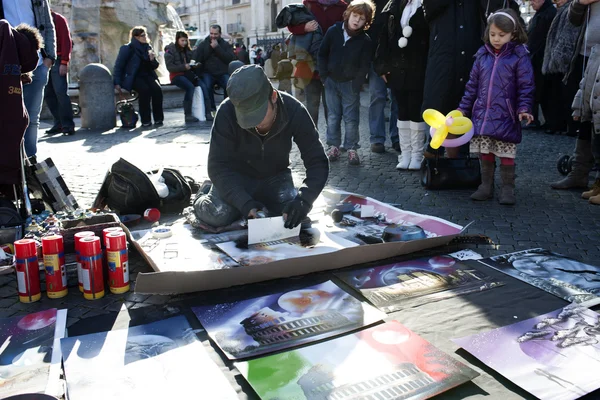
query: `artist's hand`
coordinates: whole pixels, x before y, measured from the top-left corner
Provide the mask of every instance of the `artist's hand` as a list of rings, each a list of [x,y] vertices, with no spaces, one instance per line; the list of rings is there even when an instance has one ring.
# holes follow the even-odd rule
[[[242,215],[246,217],[247,218],[260,218],[261,216],[258,212],[263,211],[266,215],[266,207],[260,202],[253,200],[251,200],[246,203],[241,210],[242,211]]]
[[[314,20],[305,24],[305,32],[310,33],[308,32],[313,32],[317,30],[319,26],[316,20]]]
[[[210,47],[211,46],[214,50],[218,45],[218,41],[215,39],[211,39]]]
[[[68,66],[63,64],[62,63],[59,67],[59,75],[63,77],[67,75],[68,71]]]
[[[248,218],[256,219],[261,218],[266,218],[267,214],[267,213],[266,209],[260,209],[254,208],[252,209],[251,209],[248,215]]]
[[[48,69],[51,69],[53,64],[53,61],[49,58],[44,58],[43,63]]]
[[[287,203],[284,208],[282,214],[283,218],[285,222],[284,227],[290,229],[297,227],[308,214],[312,208],[312,205],[298,197],[295,198],[295,199]]]
[[[519,113],[519,121],[527,120],[526,126],[527,125],[531,124],[534,120],[534,116],[528,113]]]

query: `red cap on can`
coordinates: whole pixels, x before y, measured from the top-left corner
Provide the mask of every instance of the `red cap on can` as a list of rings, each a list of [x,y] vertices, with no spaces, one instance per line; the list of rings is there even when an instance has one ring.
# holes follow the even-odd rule
[[[107,250],[121,250],[126,249],[127,243],[126,234],[123,232],[110,232],[106,237],[106,246]]]
[[[55,254],[64,252],[63,239],[62,235],[52,235],[50,236],[42,237],[42,248],[43,254]]]
[[[76,252],[79,251],[79,240],[85,237],[92,237],[96,234],[92,231],[81,231],[83,232],[78,232],[74,234],[74,247]]]
[[[81,238],[79,242],[80,254],[83,256],[94,256],[101,253],[100,238],[94,236],[92,237],[87,237]]]
[[[103,232],[102,236],[103,238],[102,243],[105,247],[106,245],[106,238],[109,233],[116,232],[123,232],[123,229],[120,227],[108,227],[110,228],[106,228],[101,232]]]
[[[17,259],[23,259],[32,257],[37,256],[37,252],[36,241],[32,239],[22,239],[14,242],[15,254]]]
[[[144,215],[143,215],[146,220],[150,222],[155,222],[159,220],[161,216],[161,215],[160,211],[156,208],[150,208],[145,210]]]

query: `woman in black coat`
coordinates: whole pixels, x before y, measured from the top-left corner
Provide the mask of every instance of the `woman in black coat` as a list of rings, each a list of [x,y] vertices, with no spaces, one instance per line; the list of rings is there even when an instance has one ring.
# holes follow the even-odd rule
[[[119,90],[124,89],[128,91],[135,90],[139,96],[139,103],[142,126],[147,127],[152,125],[151,113],[154,118],[154,122],[157,127],[163,125],[164,116],[163,111],[163,99],[162,90],[155,71],[159,65],[152,48],[148,42],[148,38],[146,28],[142,26],[136,26],[131,31],[131,40],[129,44],[121,46],[115,65],[114,72],[114,79],[115,89]]]
[[[423,121],[421,109],[423,98],[429,41],[429,29],[424,17],[421,0],[390,0],[381,12],[382,24],[378,47],[376,51],[374,66],[375,70],[386,82],[393,91],[398,104],[398,128],[401,154],[396,168],[404,170],[419,170],[421,165],[425,140],[426,125]]]

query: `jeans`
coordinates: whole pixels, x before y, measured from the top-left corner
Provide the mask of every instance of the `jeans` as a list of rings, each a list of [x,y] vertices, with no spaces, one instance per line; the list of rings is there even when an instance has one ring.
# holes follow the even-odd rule
[[[248,177],[244,182],[244,190],[255,200],[264,204],[268,211],[269,216],[277,216],[281,214],[286,203],[294,199],[297,194],[292,178],[291,171],[288,169],[278,174],[261,180]],[[195,214],[198,219],[207,224],[214,227],[223,227],[229,225],[242,217],[240,211],[230,204],[225,201],[219,193],[214,184],[213,184],[208,194],[202,194],[196,197],[193,204]]]
[[[319,109],[321,98],[323,104],[325,119],[328,120],[328,107],[326,99],[326,90],[322,83],[320,79],[312,79],[309,83],[305,88],[306,107],[316,127],[318,127]]]
[[[353,89],[353,81],[341,82],[337,82],[331,78],[327,78],[325,84],[326,92],[326,101],[328,105],[327,132],[327,145],[340,147],[341,143],[341,122],[343,117],[345,128],[345,134],[343,147],[348,150],[359,148],[359,121],[360,99],[360,92],[355,93]]]
[[[369,71],[369,88],[370,96],[369,117],[370,139],[370,144],[378,143],[385,144],[386,139],[385,118],[384,112],[387,101],[388,91],[386,84],[381,77],[377,75],[372,65]],[[394,94],[390,93],[391,104],[390,107],[389,130],[390,142],[395,143],[399,142],[397,123],[398,115],[398,106]]]
[[[60,56],[50,71],[49,79],[44,92],[44,99],[54,119],[54,127],[61,127],[64,129],[74,128],[73,111],[70,98],[68,94],[68,89],[67,76],[61,76],[59,72],[60,66]]]
[[[42,63],[34,70],[31,84],[23,86],[23,98],[25,106],[29,115],[29,124],[25,132],[24,139],[26,153],[28,157],[36,155],[37,151],[37,144],[39,124],[39,119],[42,107],[44,95],[44,89],[48,81],[48,68]]]
[[[196,85],[192,82],[186,77],[182,75],[178,75],[172,79],[171,83],[185,91],[184,101],[188,102],[192,102],[193,100]]]
[[[151,113],[153,114],[154,122],[161,122],[164,120],[163,107],[163,94],[160,84],[150,76],[136,76],[134,81],[133,88],[139,95],[138,101],[140,110],[139,111],[142,124],[151,123]]]
[[[209,102],[207,102],[205,97],[205,103],[211,105],[212,109],[216,110],[216,104],[215,104],[213,88],[216,82],[224,90],[224,94],[225,98],[227,97],[226,90],[227,84],[230,76],[226,74],[218,76],[214,76],[208,73],[204,73],[201,78],[202,81],[205,87],[202,88],[204,92],[205,88],[208,95]]]

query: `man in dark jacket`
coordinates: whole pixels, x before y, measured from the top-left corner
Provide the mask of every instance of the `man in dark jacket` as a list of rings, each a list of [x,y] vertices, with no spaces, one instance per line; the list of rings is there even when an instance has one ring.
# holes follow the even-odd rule
[[[547,133],[553,133],[560,130],[565,122],[564,120],[556,121],[552,114],[551,102],[559,102],[560,100],[550,95],[554,92],[552,88],[553,82],[542,74],[542,69],[548,33],[553,20],[557,13],[556,9],[550,0],[531,0],[531,5],[536,12],[529,23],[528,34],[528,46],[535,76],[536,86],[536,105],[534,108],[534,116],[537,122],[537,116],[538,104],[542,107],[542,111],[546,120],[546,127]]]
[[[53,11],[51,13],[55,26],[57,42],[56,40],[57,59],[50,71],[49,79],[44,92],[44,99],[54,119],[54,124],[52,128],[46,131],[46,134],[53,134],[62,133],[71,135],[75,133],[71,100],[68,94],[68,86],[67,77],[68,69],[72,48],[72,38],[66,18],[60,14]]]
[[[212,91],[215,82],[225,90],[228,82],[229,76],[227,73],[229,63],[236,59],[232,46],[221,37],[221,27],[218,25],[212,25],[210,28],[210,35],[205,38],[196,49],[196,53],[194,57],[197,61],[203,64],[204,68],[202,79],[205,85],[208,89],[212,108],[216,109],[214,102],[214,95]]]
[[[225,227],[240,218],[255,218],[263,215],[283,215],[287,229],[296,227],[307,215],[324,186],[328,177],[328,162],[316,128],[307,111],[300,102],[288,94],[274,90],[262,68],[256,65],[246,65],[236,70],[231,76],[228,86],[229,97],[220,105],[212,128],[208,162],[208,173],[213,185],[208,194],[197,197],[194,203],[195,216],[202,222],[213,227]],[[293,141],[298,147],[306,169],[306,177],[301,187],[296,191],[289,166],[289,157]]]

